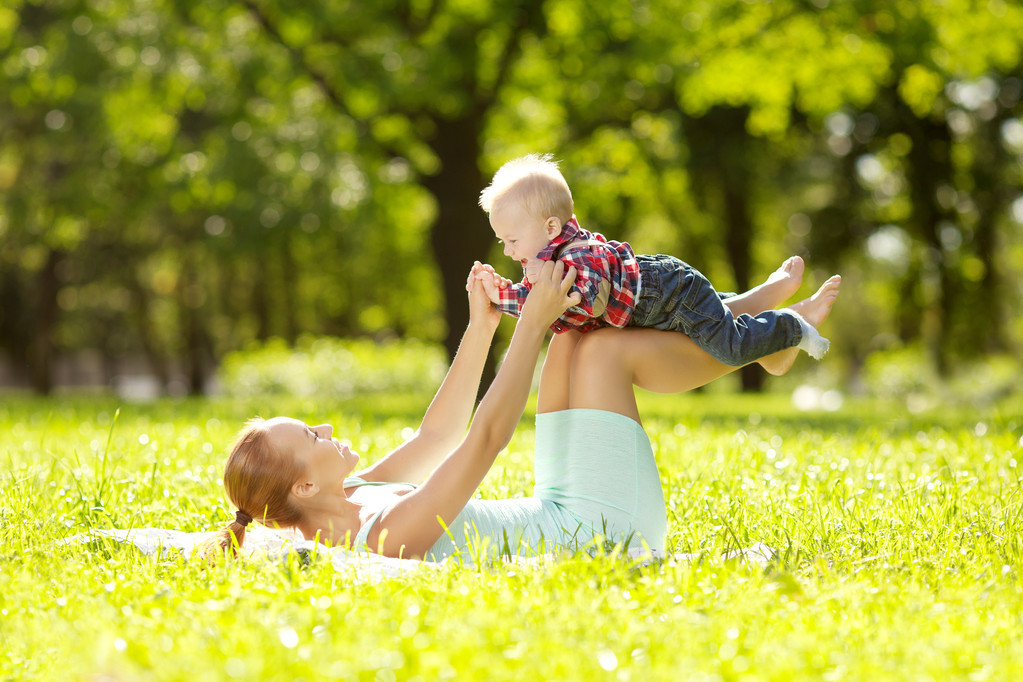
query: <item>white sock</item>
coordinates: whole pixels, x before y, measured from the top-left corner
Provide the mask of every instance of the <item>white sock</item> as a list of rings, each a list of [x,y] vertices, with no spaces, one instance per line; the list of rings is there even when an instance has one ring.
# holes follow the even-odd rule
[[[812,357],[817,360],[821,360],[829,349],[830,341],[824,337],[799,314],[794,311],[789,310],[798,320],[800,324],[802,332],[802,337],[800,342],[797,347],[806,352]]]

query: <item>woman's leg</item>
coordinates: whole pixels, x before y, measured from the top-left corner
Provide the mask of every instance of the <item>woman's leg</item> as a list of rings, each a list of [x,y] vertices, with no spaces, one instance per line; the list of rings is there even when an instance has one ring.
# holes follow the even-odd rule
[[[776,308],[796,290],[801,282],[803,263],[799,257],[793,257],[788,260],[762,284],[746,293],[724,300],[733,313],[755,314],[768,308],[757,308],[765,303],[770,303],[770,308]],[[813,295],[787,307],[797,313],[816,329],[829,315],[833,304],[839,294],[841,279],[840,275],[834,275],[824,282]],[[800,347],[792,347],[761,358],[756,361],[769,373],[778,377],[788,372],[798,355]]]
[[[683,334],[640,328],[602,329],[586,334],[577,345],[573,356],[568,407],[607,410],[640,421],[633,386],[664,393],[679,393],[701,386],[736,369],[718,362]]]
[[[800,287],[805,266],[803,260],[798,256],[792,256],[785,261],[765,282],[744,293],[724,300],[725,304],[734,315],[746,314],[755,315],[763,311],[776,308],[793,295]],[[785,374],[792,366],[798,353],[798,348],[793,347],[761,358],[756,361],[769,373],[777,376]]]
[[[683,334],[635,328],[613,329],[598,330],[585,335],[571,332],[555,335],[550,342],[542,370],[537,405],[537,413],[555,412],[573,407],[589,407],[617,412],[639,420],[632,391],[633,383],[647,390],[667,393],[682,392],[704,384],[734,369],[715,361]],[[694,365],[707,362],[712,364],[694,370]],[[698,383],[689,386],[689,380],[696,376]],[[602,407],[595,404],[606,400],[609,406]],[[622,338],[617,337],[617,332],[626,332]],[[580,358],[580,345],[586,350]],[[656,332],[636,335],[633,332]]]

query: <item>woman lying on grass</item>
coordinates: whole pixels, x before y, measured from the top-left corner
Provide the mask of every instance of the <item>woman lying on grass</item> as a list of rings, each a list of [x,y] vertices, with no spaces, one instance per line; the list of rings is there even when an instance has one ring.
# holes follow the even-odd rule
[[[288,417],[249,421],[229,457],[224,476],[225,491],[238,510],[235,521],[206,541],[198,554],[212,559],[244,541],[245,526],[254,519],[267,526],[298,529],[304,537],[330,545],[367,549],[386,556],[438,560],[451,556],[506,553],[527,555],[583,546],[597,534],[615,542],[630,540],[632,545],[663,549],[667,530],[664,497],[649,441],[641,425],[632,385],[659,392],[681,392],[697,387],[736,369],[719,363],[684,335],[647,329],[603,329],[584,335],[563,333],[552,340],[542,373],[536,420],[535,485],[532,497],[503,500],[471,499],[499,452],[507,445],[524,411],[535,363],[550,324],[579,297],[568,293],[576,271],[563,272],[562,264],[547,263],[525,304],[503,364],[466,433],[484,364],[501,315],[477,282],[470,294],[470,321],[450,369],[414,436],[376,463],[354,474],[360,457],[333,436],[331,425],[310,426]],[[800,287],[802,260],[790,260],[760,287],[727,300],[734,313],[755,312],[777,306]],[[832,278],[811,298],[798,304],[820,324],[838,295],[839,278]],[[790,348],[763,364],[785,372],[797,350]]]

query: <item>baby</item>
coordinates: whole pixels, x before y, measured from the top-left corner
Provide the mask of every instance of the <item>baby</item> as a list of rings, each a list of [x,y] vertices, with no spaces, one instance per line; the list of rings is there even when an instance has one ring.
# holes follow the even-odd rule
[[[827,351],[830,343],[814,328],[825,319],[837,294],[841,277],[831,277],[814,296],[785,309],[765,311],[756,315],[733,315],[724,302],[730,295],[719,294],[700,272],[675,257],[664,255],[636,255],[627,243],[614,241],[581,228],[575,217],[571,192],[555,161],[548,155],[529,155],[504,164],[481,194],[480,205],[489,215],[491,228],[504,246],[504,254],[522,264],[525,278],[517,285],[497,275],[491,266],[475,263],[466,286],[479,279],[491,301],[503,312],[517,317],[543,261],[560,260],[578,271],[573,289],[581,292],[581,303],[568,309],[551,327],[557,333],[572,330],[583,332],[606,326],[635,326],[683,332],[718,361],[731,366],[741,366],[786,349],[799,348],[819,360]],[[802,260],[793,256],[764,285],[800,286],[803,266]]]

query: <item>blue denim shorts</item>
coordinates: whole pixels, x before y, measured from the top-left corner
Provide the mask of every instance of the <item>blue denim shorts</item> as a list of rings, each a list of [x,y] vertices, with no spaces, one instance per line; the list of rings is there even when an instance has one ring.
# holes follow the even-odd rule
[[[733,315],[708,279],[693,267],[670,255],[637,255],[641,278],[640,296],[629,324],[634,326],[676,331],[686,334],[698,345],[722,363],[732,366],[741,366],[778,351],[798,345],[802,337],[802,329],[797,318],[788,311],[767,311],[754,315]]]

